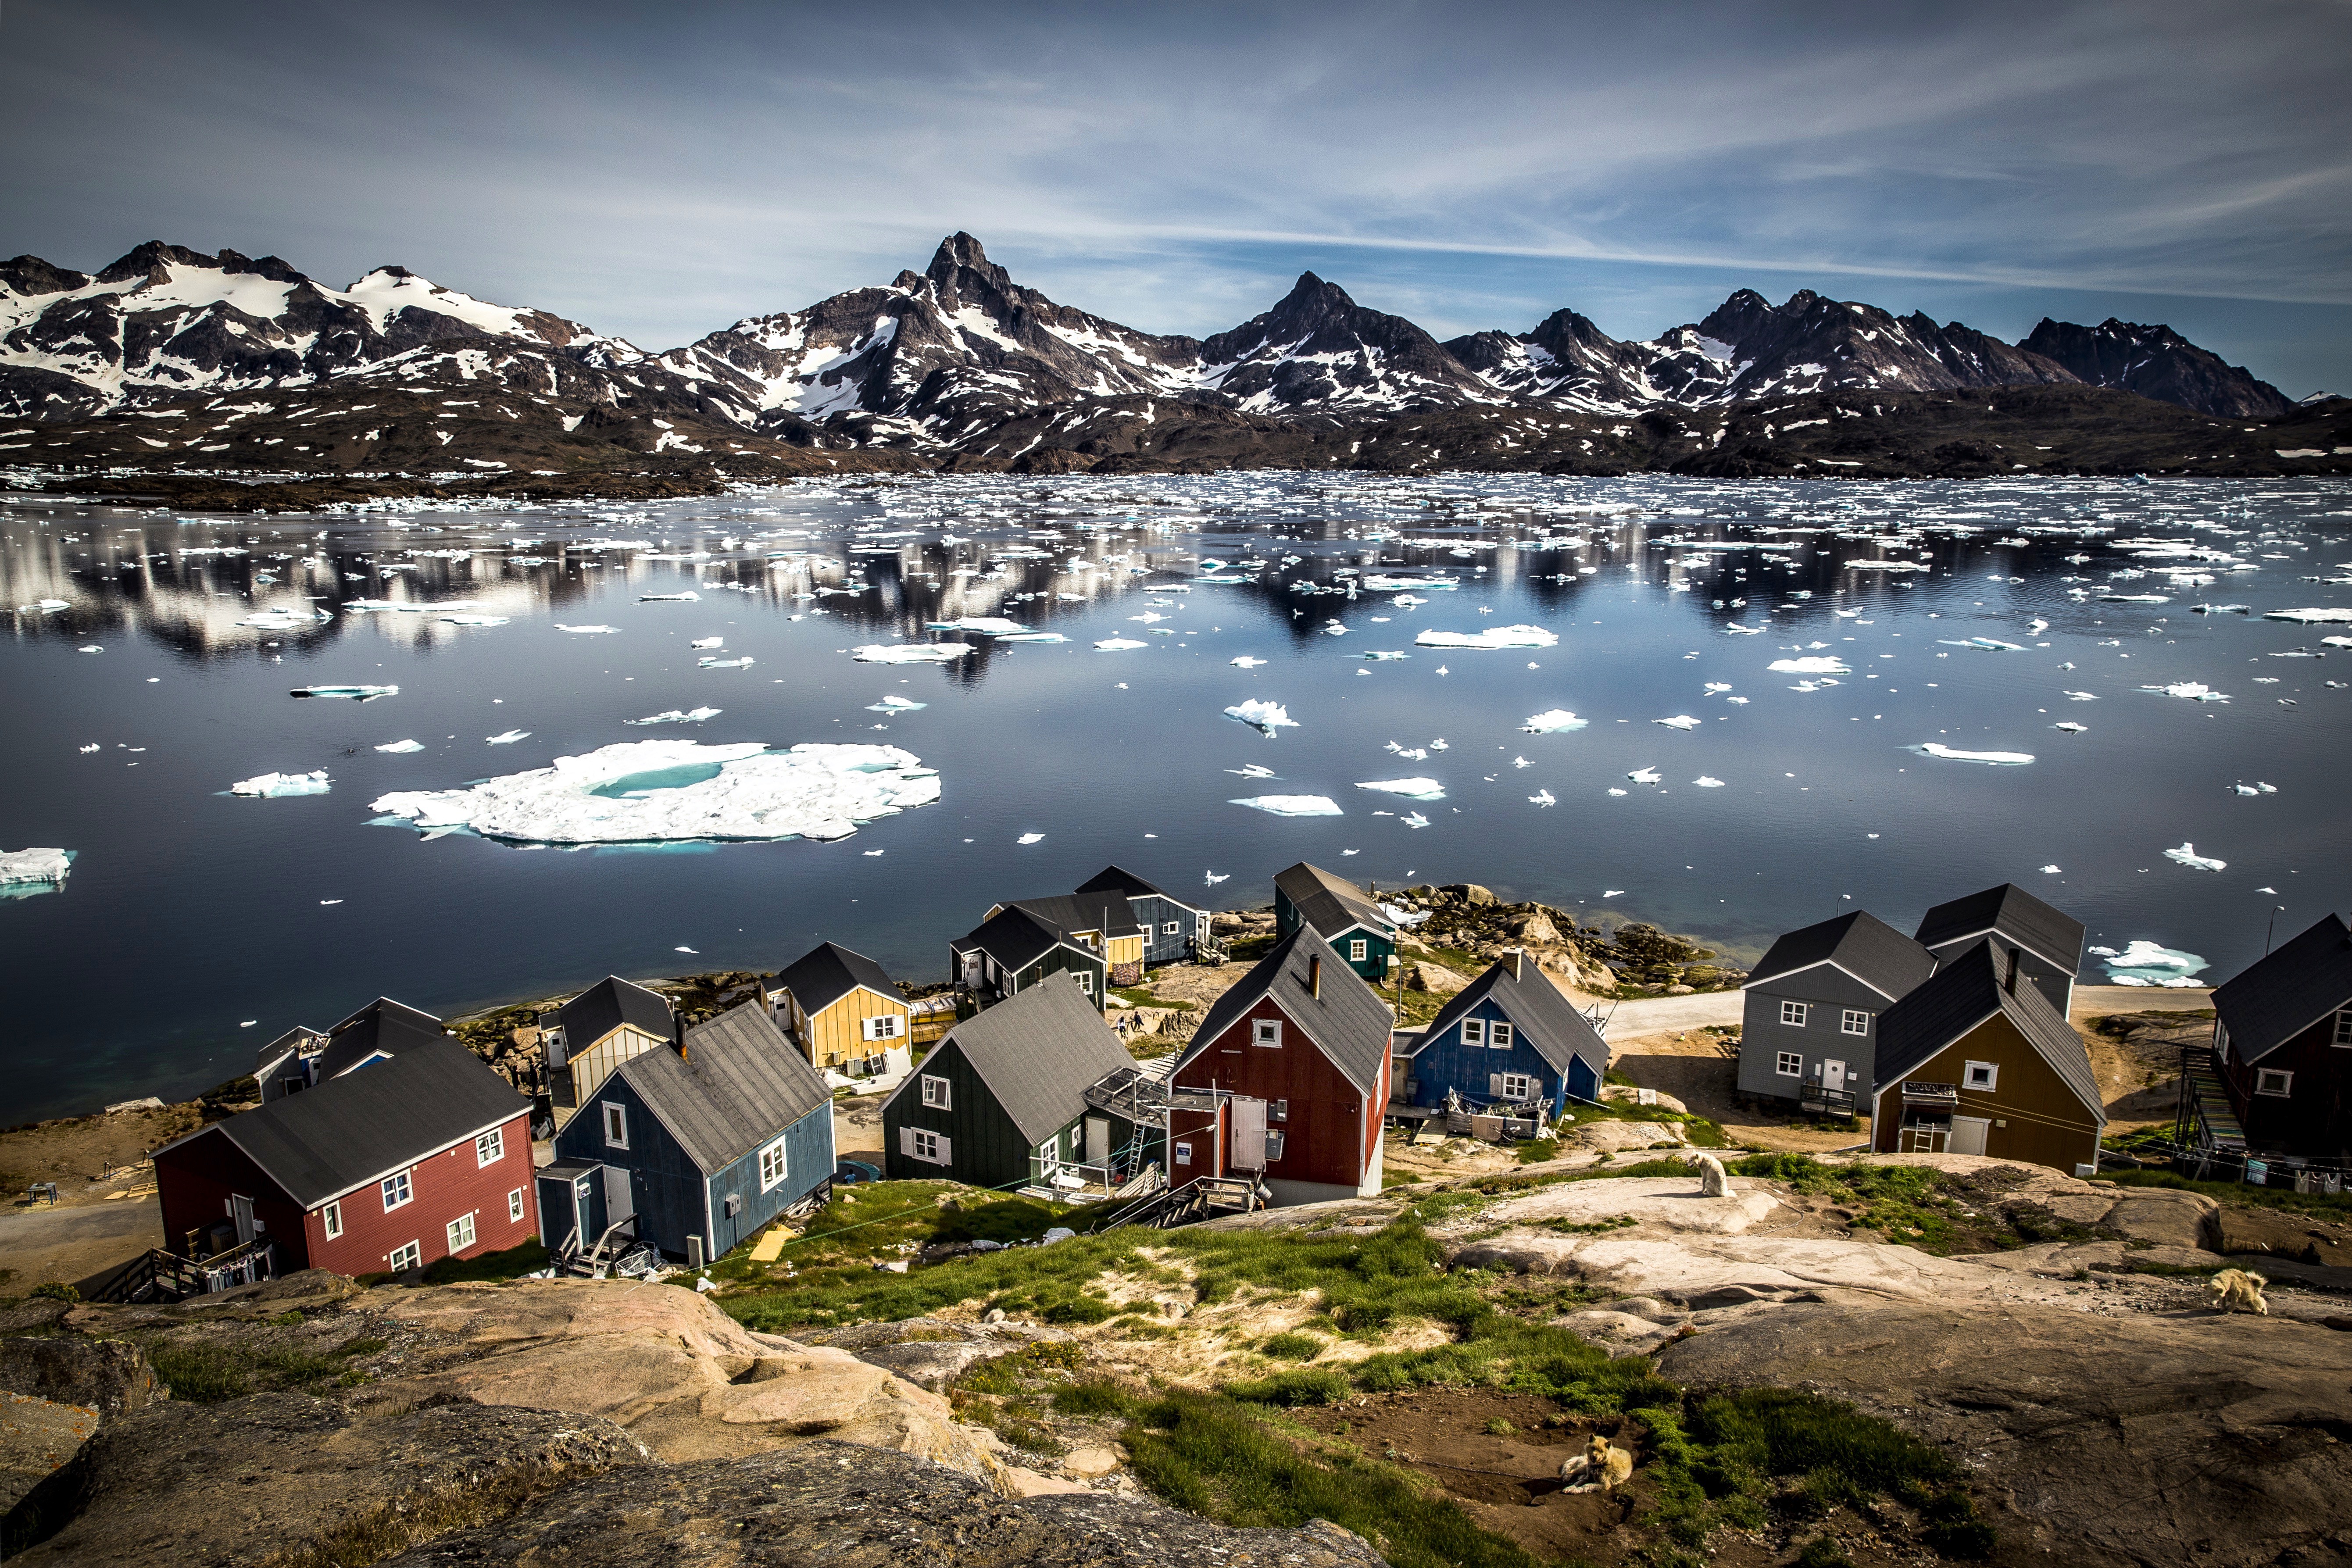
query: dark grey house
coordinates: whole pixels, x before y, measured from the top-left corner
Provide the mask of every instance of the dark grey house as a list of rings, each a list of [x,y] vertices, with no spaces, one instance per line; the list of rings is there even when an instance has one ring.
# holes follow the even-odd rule
[[[698,1239],[705,1259],[721,1257],[785,1210],[829,1183],[835,1165],[830,1094],[818,1072],[786,1039],[762,1004],[755,999],[687,1030],[678,1044],[645,1050],[615,1067],[555,1138],[556,1160],[584,1177],[594,1165],[628,1172],[627,1199],[637,1217],[636,1237],[673,1257],[687,1258]],[[596,1194],[610,1204],[611,1184],[603,1183]]]
[[[265,1104],[334,1079],[370,1060],[383,1060],[422,1042],[441,1038],[446,1033],[439,1018],[386,997],[379,997],[323,1032],[298,1026],[260,1051],[254,1072]]]
[[[1363,979],[1376,985],[1383,983],[1397,948],[1397,929],[1366,889],[1308,863],[1298,862],[1276,875],[1276,935],[1287,937],[1304,925],[1313,928],[1342,960]]]
[[[1112,958],[1107,934],[1068,930],[1049,915],[1042,916],[1022,902],[999,905],[979,927],[950,942],[950,973],[958,987],[959,1014],[965,1016],[1011,998],[1057,973],[1070,973],[1077,988],[1101,1011]],[[1125,942],[1140,944],[1121,903],[1110,917],[1126,931]],[[1105,934],[1103,944],[1092,946],[1083,940],[1086,934]]]
[[[1978,942],[1990,940],[2000,950],[2019,949],[2021,977],[2039,989],[2063,1019],[2068,1014],[2073,989],[2080,971],[2086,929],[2079,922],[2014,884],[2005,884],[1934,907],[1923,917],[1915,939],[1940,962],[1950,960]]]
[[[1812,1108],[1844,1114],[1867,1099],[1873,1085],[1878,1016],[1936,973],[1937,960],[1925,947],[1865,911],[1857,911],[1781,935],[1754,968],[1746,984],[1738,1085],[1740,1093],[1795,1100]]]
[[[976,1187],[1009,1190],[1025,1185],[1053,1186],[1066,1167],[1114,1167],[1139,1162],[1121,1160],[1134,1138],[1131,1122],[1088,1109],[1084,1091],[1115,1070],[1134,1067],[1132,1058],[1072,975],[1055,973],[955,1026],[916,1067],[883,1105],[886,1173],[890,1179],[952,1179]],[[1156,1149],[1139,1159],[1159,1158]]]
[[[1127,869],[1113,864],[1078,888],[1080,895],[1108,894],[1125,898],[1135,921],[1146,933],[1144,964],[1154,967],[1194,958],[1210,937],[1211,911],[1204,906],[1190,904]]]

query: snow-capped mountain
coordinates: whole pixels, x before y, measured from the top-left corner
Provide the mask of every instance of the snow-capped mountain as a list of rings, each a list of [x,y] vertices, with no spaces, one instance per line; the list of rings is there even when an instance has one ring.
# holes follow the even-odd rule
[[[2185,340],[2167,326],[2129,323],[2112,318],[2093,329],[2044,318],[2021,347],[2062,365],[2077,378],[2091,384],[2118,388],[2227,418],[2277,418],[2294,411],[2296,402],[2242,367],[2229,365],[2217,355]]]
[[[1470,402],[1507,402],[1423,329],[1402,318],[1360,307],[1342,289],[1307,271],[1273,309],[1199,345],[1197,384],[1254,414],[1391,415]]]

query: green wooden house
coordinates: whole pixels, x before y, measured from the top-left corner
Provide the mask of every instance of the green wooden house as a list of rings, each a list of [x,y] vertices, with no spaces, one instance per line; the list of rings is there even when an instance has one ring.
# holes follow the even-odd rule
[[[1357,974],[1378,986],[1385,981],[1397,949],[1397,929],[1365,889],[1302,861],[1276,875],[1276,935],[1287,938],[1303,925],[1311,927]]]

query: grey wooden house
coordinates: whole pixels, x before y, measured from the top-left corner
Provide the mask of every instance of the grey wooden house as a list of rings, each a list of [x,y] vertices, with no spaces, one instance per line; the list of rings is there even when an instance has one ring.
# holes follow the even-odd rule
[[[1133,1067],[1133,1060],[1072,975],[1054,973],[955,1026],[914,1068],[883,1105],[886,1171],[890,1179],[950,1179],[992,1190],[1069,1185],[1082,1175],[1068,1167],[1088,1166],[1082,1178],[1095,1184],[1115,1184],[1158,1151],[1130,1152],[1134,1124],[1088,1108],[1084,1091],[1114,1071]]]
[[[723,1256],[778,1215],[829,1184],[835,1165],[830,1094],[818,1072],[786,1038],[757,999],[687,1030],[678,1044],[643,1051],[616,1066],[555,1138],[555,1155],[576,1173],[596,1165],[627,1172],[626,1197],[637,1218],[636,1237],[675,1258],[689,1257],[696,1241],[706,1259]]]
[[[1078,888],[1080,895],[1108,894],[1124,898],[1136,922],[1146,934],[1143,962],[1150,968],[1198,958],[1203,947],[1213,945],[1211,936],[1212,912],[1203,905],[1193,905],[1121,867],[1113,864]]]
[[[1940,962],[1948,961],[1979,942],[1990,940],[2001,950],[2018,950],[2021,976],[2040,990],[2062,1018],[2066,1016],[2079,973],[2086,931],[2080,922],[2014,884],[2004,884],[1933,907],[1922,919],[1915,939]]]
[[[1741,1094],[1793,1100],[1807,1110],[1833,1114],[1853,1114],[1868,1096],[1874,1079],[1879,1016],[1937,972],[1937,960],[1924,946],[1865,911],[1857,911],[1784,934],[1774,942],[1743,985],[1745,999],[1737,1087]]]

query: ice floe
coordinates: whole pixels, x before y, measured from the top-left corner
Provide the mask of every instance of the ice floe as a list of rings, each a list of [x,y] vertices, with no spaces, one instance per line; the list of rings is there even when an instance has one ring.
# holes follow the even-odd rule
[[[698,651],[723,648],[725,641],[724,637],[714,637],[691,640],[689,645],[690,648]]]
[[[510,744],[529,736],[530,732],[517,728],[486,738],[487,743],[493,744]]]
[[[2207,961],[2200,955],[2162,946],[2147,939],[2134,939],[2120,950],[2104,946],[2092,946],[2089,952],[2104,960],[2111,984],[2189,989],[2201,984],[2193,975],[2207,967]]]
[[[363,701],[398,695],[400,689],[398,685],[327,685],[293,689],[289,695],[299,698],[344,699]]]
[[[927,629],[944,631],[964,631],[992,637],[1028,632],[1030,628],[1024,625],[1004,617],[966,616],[953,621],[926,622]]]
[[[616,634],[620,628],[603,624],[575,625],[555,623],[552,629],[576,635],[599,635]]]
[[[638,603],[698,602],[698,594],[690,591],[667,594],[640,595]]]
[[[274,605],[237,620],[236,625],[256,629],[282,631],[315,626],[331,618],[326,611],[315,609],[295,610]]]
[[[0,885],[14,886],[63,883],[68,875],[76,852],[52,847],[30,847],[16,851],[0,851]]]
[[[76,649],[78,653],[89,655],[100,654],[104,651],[101,645],[88,645],[80,647]],[[2332,641],[2340,639],[2328,639]]]
[[[691,710],[671,710],[642,718],[622,721],[625,724],[635,726],[646,726],[667,723],[701,723],[719,714],[723,710],[713,707],[698,707]]]
[[[1587,727],[1589,721],[1564,709],[1554,709],[1528,717],[1519,727],[1523,732],[1541,734],[1570,731]]]
[[[561,844],[608,844],[804,837],[827,841],[845,837],[866,823],[939,799],[939,774],[906,751],[886,745],[804,742],[779,752],[759,742],[710,745],[677,739],[611,744],[583,755],[557,758],[552,765],[446,791],[388,793],[373,803],[373,809],[426,830],[463,829],[506,841]]]
[[[751,668],[756,661],[751,656],[744,656],[731,659],[724,659],[713,658],[704,658],[697,660],[697,668],[706,669],[739,669]]]
[[[374,746],[374,752],[388,753],[409,753],[420,752],[425,749],[422,743],[413,739],[404,739],[394,742]]]
[[[2163,853],[2166,858],[2189,868],[2204,871],[2218,872],[2226,868],[2227,862],[2221,859],[2201,856],[2195,852],[2193,843],[2186,840],[2180,847],[2164,849]]]
[[[1462,633],[1436,630],[1423,630],[1415,639],[1417,646],[1465,649],[1496,649],[1553,647],[1559,641],[1556,634],[1537,626],[1522,624],[1488,628],[1475,633]]]
[[[2231,700],[2227,695],[2212,689],[2201,682],[2184,681],[2165,685],[2141,686],[2139,690],[2201,702],[2226,702]]]
[[[1354,786],[1360,789],[1394,795],[1415,800],[1436,801],[1445,798],[1444,785],[1433,779],[1417,776],[1399,779],[1359,783]]]
[[[1223,710],[1227,717],[1259,730],[1269,739],[1274,739],[1279,728],[1298,727],[1297,721],[1290,718],[1284,704],[1262,700],[1249,700]]]
[[[1328,796],[1302,795],[1277,795],[1233,799],[1228,803],[1286,816],[1333,816],[1344,815],[1340,807]]]
[[[1411,656],[1402,651],[1368,651],[1360,657],[1370,661],[1395,661],[1408,659]]]
[[[1653,724],[1684,731],[1687,731],[1700,727],[1702,721],[1691,715],[1678,715],[1653,721]]]
[[[1788,658],[1774,661],[1767,667],[1773,673],[1809,675],[1853,673],[1843,658],[1833,656]]]
[[[1227,769],[1223,771],[1248,779],[1276,778],[1279,776],[1269,768],[1260,764],[1251,763],[1238,769]]]
[[[1945,646],[1987,651],[2025,651],[2024,646],[1993,638],[1979,637],[1963,639],[1938,639],[1941,645]]]
[[[1229,661],[1233,667],[1244,668],[1255,668],[1265,666],[1268,662],[1265,659],[1248,656],[1241,656],[1234,658]]]
[[[1425,827],[1430,825],[1430,819],[1416,812],[1406,815],[1399,819],[1406,826],[1416,829]]]
[[[2232,788],[2235,794],[2242,796],[2256,796],[2277,793],[2276,786],[2258,781],[2254,785],[2242,783],[2233,784]]]
[[[2310,607],[2276,610],[2266,612],[2263,618],[2307,624],[2352,623],[2352,607]]]
[[[1707,788],[1717,788],[1726,787],[1725,781],[1706,775],[1702,775],[1693,781],[1696,787]]]
[[[1114,637],[1109,638],[1097,640],[1093,646],[1097,651],[1128,651],[1149,647],[1147,643],[1133,639]]]
[[[2033,754],[2021,752],[1992,751],[1969,751],[1950,747],[1939,742],[1928,742],[1907,749],[1923,755],[1942,759],[1990,765],[2023,765],[2032,763],[2036,760]]]
[[[2071,734],[2086,732],[2089,726],[2074,721],[2061,721],[2053,725],[2053,729]]]
[[[910,712],[924,710],[929,705],[893,693],[883,696],[877,703],[868,706],[867,710],[881,712]]]
[[[313,795],[329,793],[331,784],[328,772],[324,769],[300,774],[269,773],[233,783],[228,788],[231,795],[248,797],[272,797]]]
[[[973,645],[957,642],[929,644],[866,645],[854,649],[851,656],[859,662],[898,665],[950,662],[974,652]]]
[[[1557,804],[1557,797],[1547,788],[1528,797],[1529,802],[1542,807],[1549,807]]]
[[[1662,776],[1654,767],[1646,766],[1628,772],[1625,776],[1632,782],[1648,784],[1654,784],[1662,782]]]
[[[1029,832],[1022,835],[1016,839],[1016,844],[1020,846],[1027,846],[1042,841],[1045,836],[1042,833],[1036,832]]]

